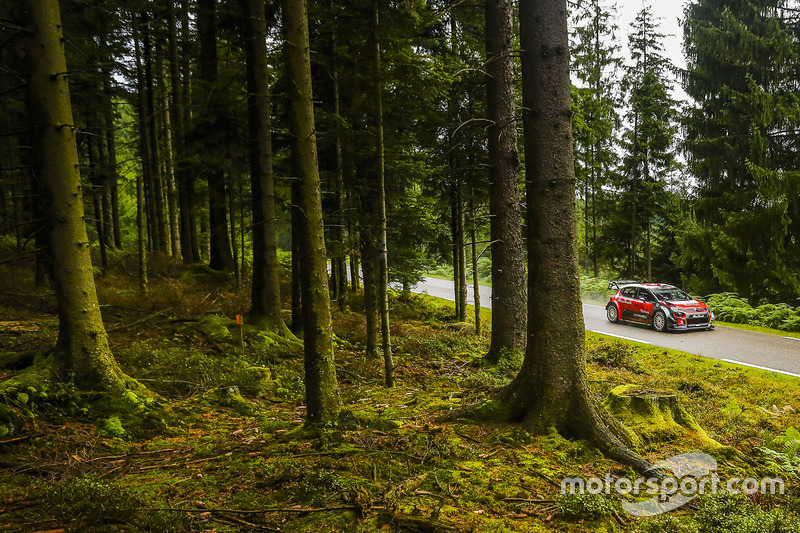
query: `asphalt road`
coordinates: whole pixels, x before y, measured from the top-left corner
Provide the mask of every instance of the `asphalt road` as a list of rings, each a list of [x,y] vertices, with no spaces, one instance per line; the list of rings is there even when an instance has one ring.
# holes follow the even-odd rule
[[[606,319],[604,306],[591,303],[584,302],[583,307],[586,329],[593,332],[721,360],[732,363],[769,370],[784,374],[800,377],[800,339],[723,327],[718,327],[712,331],[700,331],[660,333],[644,326],[625,324],[612,324]],[[413,291],[419,293],[426,292],[432,296],[454,301],[453,281],[425,278]],[[491,287],[480,286],[481,307],[491,308]],[[468,286],[468,303],[473,304],[472,287]]]

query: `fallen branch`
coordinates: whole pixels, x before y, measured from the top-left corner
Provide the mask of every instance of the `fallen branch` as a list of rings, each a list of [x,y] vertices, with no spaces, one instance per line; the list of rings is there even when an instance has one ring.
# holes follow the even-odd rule
[[[123,325],[112,328],[106,330],[106,333],[110,333],[132,328],[136,326],[151,320],[158,317],[163,316],[162,312],[157,312],[135,321],[126,325]]]

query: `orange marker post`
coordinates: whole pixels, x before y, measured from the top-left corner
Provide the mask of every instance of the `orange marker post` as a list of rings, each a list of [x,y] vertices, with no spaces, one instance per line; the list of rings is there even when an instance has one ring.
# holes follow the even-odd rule
[[[241,353],[243,357],[244,355],[243,332],[243,319],[242,315],[236,315],[236,321],[239,326],[240,330],[240,339]]]

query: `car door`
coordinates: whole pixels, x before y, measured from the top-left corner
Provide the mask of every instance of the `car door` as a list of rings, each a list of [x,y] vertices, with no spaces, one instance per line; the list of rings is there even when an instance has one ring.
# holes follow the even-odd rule
[[[656,302],[656,300],[652,293],[648,290],[640,287],[637,292],[637,307],[634,312],[636,315],[638,320],[649,323],[652,319],[654,309]]]
[[[620,292],[620,297],[618,298],[618,302],[621,318],[625,320],[636,320],[634,317],[634,310],[636,306],[636,287],[625,287]]]

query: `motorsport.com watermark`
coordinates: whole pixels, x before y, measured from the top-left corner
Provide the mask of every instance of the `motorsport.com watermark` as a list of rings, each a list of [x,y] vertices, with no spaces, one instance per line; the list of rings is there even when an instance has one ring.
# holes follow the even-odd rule
[[[733,477],[723,482],[716,472],[718,463],[715,458],[704,453],[694,452],[673,457],[653,465],[653,469],[664,472],[671,471],[674,475],[667,475],[663,477],[639,478],[632,480],[625,478],[613,478],[607,473],[604,478],[564,478],[561,482],[561,494],[606,494],[631,495],[635,497],[649,496],[650,499],[635,502],[623,501],[621,506],[629,515],[642,517],[659,515],[677,509],[699,496],[724,492],[731,493],[783,495],[785,491],[785,482],[779,478],[765,478],[761,480]]]

